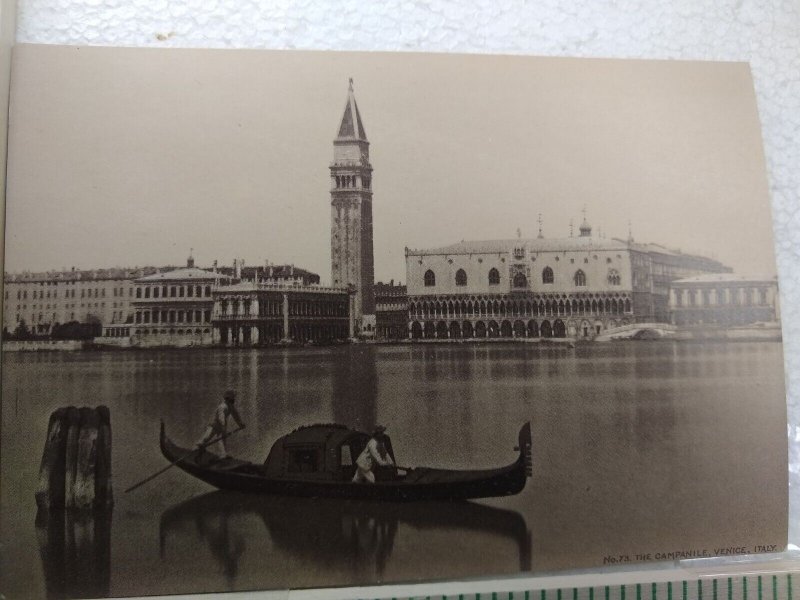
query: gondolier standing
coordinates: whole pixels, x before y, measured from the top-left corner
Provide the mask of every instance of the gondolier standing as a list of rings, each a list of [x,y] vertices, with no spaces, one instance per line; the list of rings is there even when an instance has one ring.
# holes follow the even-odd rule
[[[373,469],[375,464],[382,466],[394,466],[394,462],[390,453],[384,440],[389,438],[385,434],[386,427],[379,425],[375,428],[372,436],[364,449],[357,459],[356,462],[357,469],[352,481],[356,483],[364,482],[375,483],[375,476]]]
[[[227,425],[228,417],[232,417],[240,428],[246,427],[235,407],[236,393],[232,390],[227,390],[223,396],[223,400],[216,409],[212,420],[208,426],[204,436],[198,443],[199,447],[213,439],[227,434]],[[218,443],[221,447],[223,458],[228,458],[228,455],[224,439],[220,439]]]

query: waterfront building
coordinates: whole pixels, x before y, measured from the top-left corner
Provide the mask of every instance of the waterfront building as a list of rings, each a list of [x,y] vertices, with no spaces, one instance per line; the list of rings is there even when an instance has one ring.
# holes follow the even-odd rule
[[[672,323],[681,327],[708,326],[720,326],[725,327],[749,325],[756,323],[774,322],[780,320],[780,308],[777,278],[754,277],[727,273],[725,274],[707,274],[671,281],[669,305]]]
[[[372,167],[369,160],[369,144],[353,91],[353,83],[351,78],[344,113],[334,143],[334,158],[330,166],[331,188],[331,283],[336,288],[352,287],[355,291],[353,308],[357,335],[374,335],[375,320],[373,237],[372,186]]]
[[[313,285],[288,285],[272,282],[243,281],[235,284],[217,287],[213,292],[213,306],[212,319],[214,343],[225,346],[251,346],[282,342],[311,342],[323,343],[347,339],[353,336],[355,326],[352,305],[355,295],[342,288],[332,288]]]
[[[690,275],[731,271],[717,261],[705,257],[686,254],[653,244],[637,244],[633,240],[607,239],[592,236],[592,228],[584,218],[578,237],[553,238],[515,239],[484,241],[463,241],[449,246],[423,250],[406,249],[406,266],[409,310],[407,336],[413,339],[557,337],[590,338],[612,328],[636,322],[669,322],[668,295],[670,281]]]
[[[128,328],[132,346],[198,346],[211,345],[213,340],[212,330],[213,288],[230,283],[231,277],[220,273],[195,267],[193,258],[189,257],[186,267],[152,274],[135,280],[135,295],[132,301],[133,313],[132,322]],[[114,328],[106,328],[106,337],[114,337]]]
[[[49,335],[57,331],[58,326],[73,322],[91,325],[97,329],[97,336],[103,326],[112,325],[118,327],[131,323],[136,279],[157,272],[156,267],[82,270],[75,269],[34,273],[28,272],[7,274],[4,278],[3,327],[6,332],[13,333],[23,320],[30,333],[38,335]]]
[[[392,280],[388,283],[377,282],[374,287],[374,294],[376,306],[376,340],[396,340],[408,337],[408,298],[406,285],[396,284]]]

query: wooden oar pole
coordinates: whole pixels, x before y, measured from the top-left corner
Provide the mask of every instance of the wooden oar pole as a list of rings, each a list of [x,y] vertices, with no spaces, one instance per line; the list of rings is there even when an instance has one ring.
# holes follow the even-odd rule
[[[195,449],[188,453],[141,481],[124,490],[125,494],[151,481],[165,472],[193,455],[201,449],[219,442],[222,440],[227,438],[243,429],[243,427],[239,427],[230,432],[197,446]]]

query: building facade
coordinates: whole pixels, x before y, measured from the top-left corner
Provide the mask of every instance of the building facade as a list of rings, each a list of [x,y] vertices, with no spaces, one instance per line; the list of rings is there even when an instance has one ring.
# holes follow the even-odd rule
[[[99,332],[101,327],[107,325],[121,326],[131,322],[136,279],[157,272],[156,266],[130,269],[119,268],[107,269],[58,271],[39,273],[19,273],[6,275],[4,280],[3,327],[7,333],[13,333],[23,321],[30,332],[37,335],[51,335],[62,325],[73,322],[95,324]]]
[[[407,289],[405,285],[397,284],[393,280],[388,283],[379,282],[374,285],[374,292],[376,307],[376,324],[375,337],[379,340],[396,340],[408,338],[408,300]]]
[[[629,240],[633,277],[633,310],[639,322],[670,322],[669,293],[671,283],[676,280],[701,274],[731,273],[732,269],[711,258],[679,252],[657,244],[640,244]]]
[[[216,287],[231,282],[228,276],[195,267],[191,256],[186,267],[153,274],[135,280],[135,293],[132,303],[133,319],[128,331],[133,346],[204,346],[213,344],[212,323],[213,291]],[[104,333],[106,337],[115,337],[119,329],[106,326]]]
[[[131,325],[124,327],[104,327],[104,336],[113,337],[129,335],[133,346],[205,346],[232,341],[247,341],[245,346],[263,340],[272,340],[271,332],[264,328],[260,337],[257,330],[252,337],[245,327],[235,328],[236,323],[213,329],[219,315],[223,322],[234,316],[238,320],[250,311],[250,298],[246,303],[248,308],[239,310],[233,296],[241,295],[243,290],[268,288],[294,290],[318,289],[319,275],[293,265],[271,265],[246,267],[243,259],[235,259],[232,266],[207,269],[197,268],[191,255],[185,268],[155,273],[135,281]],[[215,312],[215,303],[220,291],[228,292],[230,303],[223,301]],[[258,307],[258,297],[253,297],[254,307]],[[229,306],[230,310],[220,310]],[[260,325],[269,325],[266,321]]]
[[[221,266],[215,271],[226,276],[232,281],[272,282],[284,285],[320,285],[320,275],[290,264],[278,265],[268,261],[262,266],[246,266],[244,259],[235,259],[232,267]]]
[[[668,281],[686,273],[721,272],[729,269],[716,261],[659,248],[658,252],[647,246],[624,240],[593,237],[590,225],[584,220],[578,237],[521,239],[463,242],[440,248],[424,250],[405,250],[408,293],[408,337],[413,339],[494,338],[591,338],[608,329],[636,322],[668,321]]]
[[[375,321],[373,237],[372,186],[372,168],[369,158],[369,145],[353,91],[351,79],[347,101],[334,146],[334,159],[330,166],[331,188],[331,281],[334,288],[354,287],[354,312],[357,334],[374,334]]]
[[[680,327],[709,326],[731,327],[780,321],[780,308],[777,278],[753,277],[729,274],[702,275],[671,281],[669,306],[672,323]]]
[[[214,343],[225,346],[252,346],[283,342],[306,342],[324,343],[351,338],[355,327],[352,310],[353,296],[346,289],[293,285],[289,286],[276,283],[241,282],[237,284],[218,287],[213,294],[213,307],[212,318]]]

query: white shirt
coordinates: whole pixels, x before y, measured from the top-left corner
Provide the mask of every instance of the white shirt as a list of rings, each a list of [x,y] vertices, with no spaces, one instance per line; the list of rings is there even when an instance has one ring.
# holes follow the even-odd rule
[[[228,417],[233,414],[235,420],[240,424],[240,419],[235,407],[230,406],[227,402],[224,401],[219,404],[214,414],[213,420],[209,425],[216,431],[226,431]]]
[[[375,438],[371,438],[365,448],[359,456],[356,461],[357,466],[364,471],[372,470],[374,464],[376,463],[382,466],[389,466],[394,464],[389,454],[387,452],[385,460],[382,456],[378,448],[378,442]]]

